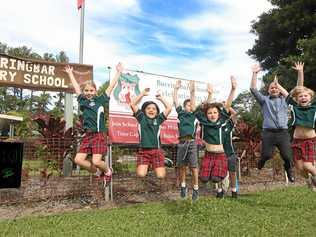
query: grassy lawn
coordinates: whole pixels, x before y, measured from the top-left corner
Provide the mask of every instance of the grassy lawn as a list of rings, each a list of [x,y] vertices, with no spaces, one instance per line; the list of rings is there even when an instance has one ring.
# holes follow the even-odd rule
[[[0,221],[1,236],[315,236],[316,230],[316,194],[304,187],[299,188],[290,188],[268,192],[263,192],[244,195],[235,201],[228,197],[222,200],[218,200],[214,198],[201,198],[197,203],[191,204],[190,200],[161,203],[142,204],[109,210],[91,210],[46,217],[38,217],[26,218],[8,221]]]

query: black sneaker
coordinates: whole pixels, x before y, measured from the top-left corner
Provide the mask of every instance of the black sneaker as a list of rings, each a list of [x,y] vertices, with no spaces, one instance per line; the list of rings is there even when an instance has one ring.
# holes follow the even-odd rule
[[[184,187],[181,186],[180,189],[180,196],[181,198],[185,198],[187,195],[187,191],[188,191],[186,186]]]
[[[294,181],[295,183],[295,179],[293,174],[293,170],[290,168],[291,169],[287,169],[286,172],[288,180],[293,183]]]
[[[192,201],[196,201],[198,199],[199,193],[198,188],[197,190],[193,189],[192,194]]]
[[[217,192],[216,197],[217,198],[218,198],[222,199],[224,196],[224,191],[222,190],[221,192]]]
[[[261,159],[260,159],[257,164],[257,168],[260,170],[264,167],[265,163],[265,161]]]
[[[237,190],[236,192],[232,191],[232,198],[237,198],[238,196]]]

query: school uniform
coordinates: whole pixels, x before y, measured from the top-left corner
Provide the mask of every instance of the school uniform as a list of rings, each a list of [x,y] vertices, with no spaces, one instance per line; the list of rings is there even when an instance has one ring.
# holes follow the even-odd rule
[[[193,112],[187,112],[183,110],[182,106],[178,106],[176,109],[178,116],[179,124],[178,122],[179,136],[179,143],[177,146],[177,166],[188,166],[188,165],[192,168],[198,168],[198,156],[197,145],[195,141],[196,130],[198,122]]]
[[[218,145],[223,144],[224,138],[224,129],[228,128],[228,124],[233,122],[231,119],[227,119],[221,115],[219,119],[215,122],[209,121],[204,113],[199,109],[194,112],[201,125],[202,133],[202,138],[205,142],[209,144]],[[205,150],[205,154],[202,160],[200,170],[200,176],[201,180],[206,181],[215,177],[220,179],[224,179],[227,175],[228,165],[227,157],[224,152],[217,153],[206,151]]]
[[[164,113],[161,113],[152,119],[146,116],[145,113],[140,110],[133,114],[139,123],[138,127],[140,139],[140,146],[139,150],[137,154],[137,166],[142,165],[148,165],[155,169],[160,167],[164,167],[164,155],[161,149],[160,134],[161,125],[166,119]]]
[[[232,172],[236,172],[237,156],[234,147],[232,139],[233,130],[235,125],[235,123],[231,120],[224,129],[223,131],[224,135],[224,141],[223,143],[224,151],[228,159],[228,171]],[[230,113],[226,112],[226,110],[224,108],[222,112],[224,114],[227,119],[229,119],[231,115]]]
[[[292,127],[298,126],[315,129],[316,123],[316,99],[313,100],[310,105],[306,106],[300,106],[288,95],[287,101],[290,106],[291,114],[291,119],[290,123]],[[292,146],[294,160],[302,160],[305,162],[309,162],[314,163],[316,159],[316,137],[312,138],[306,139],[293,139]]]
[[[88,99],[82,94],[78,96],[79,107],[83,114],[83,126],[85,133],[79,149],[79,153],[105,154],[107,151],[107,147],[105,134],[107,131],[105,124],[105,117],[104,108],[108,107],[110,98],[105,94]]]

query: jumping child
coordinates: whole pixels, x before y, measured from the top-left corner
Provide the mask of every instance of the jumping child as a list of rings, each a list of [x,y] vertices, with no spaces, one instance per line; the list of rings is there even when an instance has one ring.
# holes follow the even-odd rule
[[[298,71],[298,75],[297,86],[289,93],[275,80],[278,86],[279,90],[281,90],[283,94],[287,95],[287,101],[290,105],[292,116],[292,122],[291,124],[294,128],[292,147],[295,164],[297,168],[302,174],[303,176],[307,178],[309,173],[311,176],[311,182],[312,186],[316,187],[316,169],[313,164],[314,164],[316,157],[316,134],[315,130],[316,120],[316,102],[315,95],[314,91],[304,86],[304,63],[296,62],[293,68]]]
[[[233,198],[237,198],[238,195],[236,185],[236,174],[237,156],[235,152],[235,151],[232,140],[232,135],[234,127],[237,121],[237,115],[236,111],[232,108],[230,107],[228,112],[225,108],[221,108],[221,114],[224,118],[228,119],[230,118],[231,120],[223,130],[223,146],[226,157],[227,155],[228,163],[228,170],[230,182],[229,181],[231,188],[231,193]],[[213,89],[212,85],[208,84],[208,100],[207,98],[208,103],[211,103],[212,99]],[[222,104],[224,107],[227,101],[223,101]],[[224,179],[223,182],[225,181]]]
[[[164,156],[163,152],[160,148],[160,126],[167,118],[171,111],[172,107],[161,95],[160,93],[156,93],[156,98],[161,101],[165,108],[165,110],[160,113],[159,107],[155,102],[151,101],[146,101],[142,106],[140,110],[137,106],[143,97],[148,95],[150,89],[146,88],[136,97],[132,101],[130,105],[135,117],[139,124],[140,148],[137,154],[137,177],[145,177],[148,171],[149,164],[153,169],[157,177],[161,179],[165,177],[166,171],[164,165]]]
[[[79,107],[83,115],[83,126],[85,133],[78,152],[75,158],[75,163],[92,173],[99,173],[96,171],[100,171],[106,186],[111,181],[112,175],[112,170],[108,167],[106,162],[102,160],[102,156],[107,153],[107,147],[105,135],[107,130],[105,123],[104,107],[108,106],[111,92],[117,83],[123,70],[123,66],[120,62],[116,67],[117,72],[114,78],[111,81],[104,95],[97,96],[97,89],[94,82],[89,82],[83,86],[83,92],[81,89],[73,74],[73,68],[69,66],[65,66],[65,70],[68,74],[72,84],[78,97]],[[86,160],[88,153],[92,153],[92,162]]]
[[[194,112],[202,127],[202,138],[205,144],[206,149],[205,154],[202,161],[200,171],[200,178],[202,182],[207,182],[210,180],[215,183],[220,183],[225,178],[227,174],[228,164],[227,158],[225,154],[223,145],[224,141],[224,131],[222,131],[230,126],[227,125],[233,121],[222,114],[221,103],[204,103]],[[231,76],[231,90],[228,98],[225,105],[225,109],[228,110],[230,109],[236,88],[236,80]],[[217,198],[223,198],[224,194],[223,190],[220,186],[217,190]],[[190,105],[194,108],[196,106]]]
[[[192,185],[193,183],[192,200],[194,201],[198,199],[198,166],[197,145],[195,139],[197,123],[198,122],[192,110],[191,103],[195,105],[195,85],[194,81],[190,81],[190,99],[186,99],[183,103],[183,107],[179,105],[178,98],[178,91],[181,85],[181,81],[179,80],[175,83],[173,98],[174,96],[174,103],[178,116],[179,122],[178,126],[179,130],[179,142],[180,142],[177,146],[177,166],[179,167],[180,175],[180,194],[181,198],[186,198],[188,190],[186,183],[186,170],[189,165],[192,172]]]

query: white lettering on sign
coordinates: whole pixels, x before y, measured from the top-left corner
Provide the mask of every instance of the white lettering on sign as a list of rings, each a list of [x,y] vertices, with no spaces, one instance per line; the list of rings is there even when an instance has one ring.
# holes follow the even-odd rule
[[[51,76],[49,77],[42,75],[38,75],[24,74],[24,83],[29,84],[37,85],[42,86],[59,87],[64,88],[68,88],[68,87],[65,82],[65,79],[63,78],[56,77],[56,78]],[[0,73],[0,77],[1,79],[1,75]]]
[[[15,77],[17,73],[15,72],[0,70],[0,81],[7,81],[14,82],[15,78]]]

